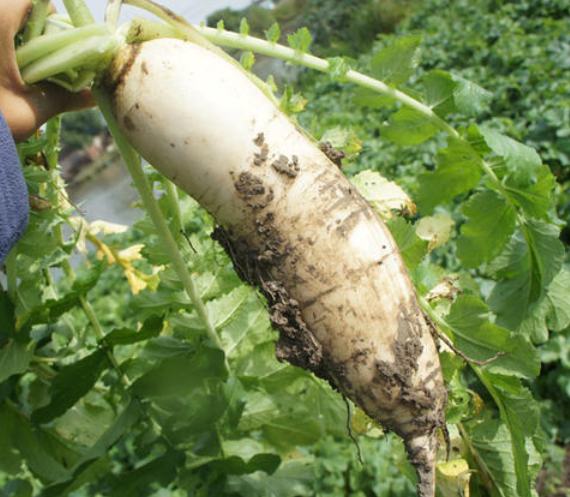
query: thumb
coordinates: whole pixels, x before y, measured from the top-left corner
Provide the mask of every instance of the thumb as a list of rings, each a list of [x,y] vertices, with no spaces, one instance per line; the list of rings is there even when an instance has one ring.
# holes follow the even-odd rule
[[[89,90],[85,90],[78,93],[72,93],[56,85],[45,83],[29,87],[23,92],[16,95],[12,94],[10,99],[6,94],[3,104],[6,119],[12,131],[13,136],[16,141],[22,141],[29,137],[42,125],[48,120],[59,113],[87,108],[96,105]]]

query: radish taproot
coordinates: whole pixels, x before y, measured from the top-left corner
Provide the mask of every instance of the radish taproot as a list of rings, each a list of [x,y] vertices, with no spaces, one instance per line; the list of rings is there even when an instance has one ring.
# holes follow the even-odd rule
[[[224,246],[241,278],[258,287],[268,300],[272,323],[280,332],[276,353],[278,358],[316,373],[361,407],[374,420],[402,437],[418,476],[419,496],[426,497],[435,495],[435,467],[439,428],[444,428],[445,389],[437,351],[429,323],[418,304],[415,291],[394,240],[374,209],[364,200],[333,162],[284,115],[239,69],[205,48],[181,40],[161,39],[121,48],[100,84],[111,95],[115,116],[124,135],[144,158],[210,212],[219,225],[212,235]]]

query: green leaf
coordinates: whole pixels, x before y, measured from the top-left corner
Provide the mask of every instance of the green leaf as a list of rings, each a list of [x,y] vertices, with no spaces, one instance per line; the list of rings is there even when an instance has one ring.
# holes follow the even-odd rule
[[[192,357],[173,357],[163,361],[157,366],[134,382],[131,389],[134,394],[143,397],[162,397],[182,395],[187,394],[210,379],[224,379],[227,375],[224,364],[224,354],[221,350],[208,348],[204,348]]]
[[[470,414],[470,409],[471,395],[466,387],[462,384],[460,374],[462,369],[466,367],[464,361],[459,357],[449,352],[442,352],[440,355],[440,362],[445,381],[448,391],[448,395],[446,411],[446,422],[450,424],[455,424],[461,421]]]
[[[156,485],[163,488],[168,488],[175,479],[179,469],[183,465],[185,458],[184,453],[171,450],[134,470],[113,476],[110,483],[110,489],[104,493],[110,497],[140,497],[155,492],[150,492],[151,488],[155,488]]]
[[[439,70],[435,70],[428,73],[423,79],[426,95],[425,103],[437,114],[441,117],[443,117],[450,113],[456,111],[454,96],[454,90],[456,86],[451,74],[447,72]]]
[[[465,266],[474,268],[493,259],[501,253],[516,227],[516,211],[503,196],[492,190],[485,190],[476,194],[463,204],[462,210],[468,221],[461,227],[461,235],[457,242],[457,255]]]
[[[429,72],[424,79],[424,84],[426,92],[426,104],[430,106],[436,114],[443,117],[450,113],[457,112],[469,116],[474,116],[485,110],[488,106],[492,98],[492,94],[486,90],[475,84],[458,76],[439,70]]]
[[[10,475],[14,475],[19,473],[22,463],[22,459],[16,447],[12,442],[13,434],[15,429],[14,424],[14,420],[15,416],[8,409],[6,404],[0,405],[0,471]]]
[[[228,293],[206,303],[206,308],[215,328],[220,329],[229,324],[235,317],[239,311],[246,303],[251,292],[250,288],[242,284]],[[205,330],[205,324],[195,311],[190,314],[180,314],[169,319],[171,326],[176,326],[190,330],[191,332]]]
[[[50,400],[49,404],[36,410],[32,414],[32,420],[37,423],[46,423],[57,417],[62,415],[80,399],[88,393],[97,381],[102,372],[109,366],[106,351],[99,349],[75,363],[62,367],[57,375],[53,380],[49,388]]]
[[[509,352],[504,356],[500,357],[484,367],[484,371],[514,375],[531,379],[537,376],[540,371],[540,360],[535,349],[523,336],[511,333],[507,330],[492,323],[489,319],[489,309],[485,303],[474,297],[463,295],[457,298],[445,320],[453,333],[454,343],[460,350],[470,358],[480,361],[484,361],[492,357],[499,352]]]
[[[440,129],[425,116],[418,112],[408,107],[403,107],[391,116],[388,123],[381,127],[381,135],[385,138],[399,145],[408,146],[420,144],[435,135]]]
[[[217,25],[216,26],[218,31],[220,31],[220,32],[225,30],[225,24],[223,19],[220,19],[217,23]]]
[[[295,93],[290,85],[285,85],[284,91],[279,103],[279,107],[281,111],[288,115],[300,112],[303,110],[307,102],[307,100],[299,93]]]
[[[274,473],[281,463],[281,457],[275,454],[264,453],[262,454],[256,454],[247,461],[237,456],[231,456],[216,461],[211,464],[212,467],[224,474],[231,475],[239,475],[250,474],[258,471],[262,471],[270,475]]]
[[[34,353],[35,347],[35,342],[25,342],[12,339],[0,348],[0,383],[4,381],[13,375],[22,374],[26,372]]]
[[[242,66],[246,71],[250,71],[255,63],[255,57],[253,53],[254,52],[248,51],[243,53],[242,54],[240,58],[240,63]]]
[[[314,478],[312,467],[312,462],[309,460],[298,459],[296,460],[284,462],[275,473],[269,475],[264,472],[257,472],[251,475],[235,476],[229,477],[225,490],[228,495],[233,494],[246,495],[249,497],[289,497],[299,495],[311,495]]]
[[[239,309],[233,320],[225,325],[221,330],[220,334],[226,355],[230,361],[236,360],[239,364],[242,361],[252,362],[258,359],[253,353],[254,347],[258,344],[273,340],[274,338],[269,320],[268,313],[257,295],[253,292],[249,292],[247,300]]]
[[[353,95],[353,101],[355,105],[377,109],[389,108],[394,106],[395,102],[394,98],[388,95],[383,95],[365,88],[360,87],[354,90]]]
[[[71,476],[68,467],[75,464],[81,454],[72,444],[67,444],[61,436],[52,434],[49,430],[39,429],[31,424],[27,417],[20,412],[1,406],[0,411],[0,419],[10,427],[11,440],[8,445],[18,451],[32,473],[44,483],[48,483],[67,479]]]
[[[392,234],[398,246],[407,268],[411,269],[418,266],[428,252],[428,241],[420,239],[415,232],[414,226],[403,219],[398,217],[390,220],[386,223]]]
[[[555,179],[548,166],[542,165],[537,173],[536,179],[529,184],[526,180],[523,185],[518,185],[513,178],[507,178],[505,182],[505,187],[514,200],[524,211],[529,216],[539,218],[543,217],[547,212],[553,201],[552,191],[556,183]]]
[[[559,239],[559,229],[551,224],[536,220],[529,220],[524,226],[524,234],[518,231],[507,245],[505,251],[493,261],[488,270],[495,273],[498,280],[489,297],[488,301],[491,308],[497,315],[497,324],[511,329],[516,330],[526,317],[532,305],[543,298],[547,287],[560,270],[565,254],[564,248]]]
[[[520,185],[530,185],[541,170],[541,160],[535,149],[520,143],[486,126],[479,126],[478,130],[487,145],[501,160],[493,164],[494,169],[500,174],[504,171],[512,174],[516,181]]]
[[[461,142],[452,142],[447,148],[439,150],[436,156],[437,169],[432,173],[425,173],[419,176],[419,189],[417,201],[421,211],[425,214],[431,214],[435,206],[447,203],[459,194],[465,193],[477,186],[481,178],[481,171],[476,157],[470,149]]]
[[[304,53],[308,52],[309,47],[312,41],[312,38],[309,31],[306,27],[302,27],[293,34],[288,34],[287,39],[290,47],[299,52]]]
[[[512,454],[516,476],[516,495],[523,497],[531,497],[531,487],[529,468],[529,453],[527,449],[527,441],[531,441],[538,428],[539,414],[539,407],[529,390],[521,384],[520,380],[511,376],[504,376],[478,372],[478,374],[491,394],[499,409],[501,417],[508,429],[511,437]]]
[[[0,491],[0,497],[31,497],[33,493],[33,487],[29,481],[17,478],[7,482]]]
[[[548,327],[554,331],[561,331],[570,326],[570,272],[563,270],[552,280],[549,286],[546,301],[548,303],[546,319],[548,324]]]
[[[508,429],[505,424],[498,420],[489,420],[476,426],[470,434],[471,443],[485,466],[481,471],[485,473],[489,473],[497,488],[497,495],[503,497],[519,497],[516,487],[516,476],[512,452],[511,437]]]
[[[2,347],[7,339],[14,336],[16,331],[15,326],[16,319],[15,318],[15,309],[7,293],[0,288],[0,347]]]
[[[112,347],[118,345],[124,345],[131,344],[150,339],[158,336],[162,330],[163,326],[163,317],[152,317],[146,320],[139,331],[129,328],[115,329],[105,336],[104,342],[107,346]]]
[[[241,35],[246,36],[249,34],[250,28],[250,27],[246,17],[242,18],[240,22],[240,26],[239,31]]]
[[[420,50],[421,36],[411,36],[394,41],[393,44],[377,53],[372,60],[372,76],[389,84],[398,85],[407,82],[412,75],[419,62],[420,56]]]
[[[468,116],[475,116],[485,111],[488,107],[493,97],[492,93],[474,83],[456,75],[452,75],[453,81],[455,82],[454,97],[455,104],[458,112]]]
[[[276,22],[272,24],[272,26],[267,30],[265,30],[265,34],[266,38],[270,43],[274,43],[278,42],[281,36],[281,31],[279,26]]]
[[[40,322],[54,322],[63,314],[67,312],[71,309],[80,305],[80,299],[96,285],[106,266],[106,260],[104,259],[94,264],[89,270],[79,273],[73,283],[70,290],[58,299],[52,299],[48,300],[38,309],[34,310],[34,318]]]
[[[61,497],[68,494],[72,490],[77,489],[80,482],[84,484],[96,480],[104,475],[99,473],[99,466],[103,465],[104,474],[108,474],[109,470],[107,467],[105,458],[110,450],[139,420],[142,414],[139,401],[132,399],[125,409],[118,415],[113,423],[105,432],[94,445],[85,452],[73,467],[72,477],[45,488],[42,493],[42,497]]]

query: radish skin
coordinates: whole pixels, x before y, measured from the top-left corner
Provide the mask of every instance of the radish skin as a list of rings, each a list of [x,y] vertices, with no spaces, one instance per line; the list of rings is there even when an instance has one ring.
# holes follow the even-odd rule
[[[101,85],[111,94],[115,116],[125,136],[145,159],[212,213],[220,227],[214,233],[232,259],[241,278],[259,287],[268,300],[273,325],[280,331],[276,352],[278,358],[314,372],[355,402],[373,419],[402,437],[418,476],[419,496],[435,496],[435,464],[438,447],[438,428],[445,428],[444,412],[446,395],[439,359],[428,321],[418,304],[414,289],[393,238],[372,207],[358,193],[333,162],[296,128],[240,70],[206,49],[187,42],[161,39],[121,48]]]

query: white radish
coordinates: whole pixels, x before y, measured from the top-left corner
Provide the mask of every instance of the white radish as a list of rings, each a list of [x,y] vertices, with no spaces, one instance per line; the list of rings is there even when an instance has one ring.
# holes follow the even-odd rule
[[[446,396],[438,355],[428,321],[418,304],[415,292],[393,238],[372,207],[362,198],[333,162],[310,140],[296,128],[240,70],[209,50],[184,41],[161,39],[123,48],[116,56],[103,85],[111,93],[115,116],[124,134],[142,156],[208,210],[221,226],[213,233],[228,252],[241,278],[261,288],[269,303],[272,322],[280,332],[276,353],[279,359],[310,370],[331,383],[379,423],[402,436],[419,478],[419,496],[434,496],[434,470],[438,441],[438,428],[443,428]]]

